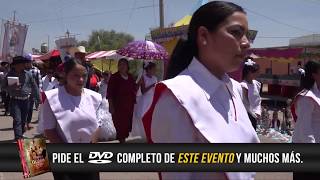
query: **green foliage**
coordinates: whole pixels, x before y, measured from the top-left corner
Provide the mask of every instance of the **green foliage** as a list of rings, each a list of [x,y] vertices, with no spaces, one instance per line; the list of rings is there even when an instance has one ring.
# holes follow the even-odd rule
[[[124,46],[128,43],[134,40],[134,38],[132,35],[125,33],[119,33],[113,30],[109,31],[101,29],[99,30],[93,30],[87,42],[81,41],[81,42],[83,46],[84,44],[87,49],[87,51],[92,52],[102,50],[114,50],[122,48]]]

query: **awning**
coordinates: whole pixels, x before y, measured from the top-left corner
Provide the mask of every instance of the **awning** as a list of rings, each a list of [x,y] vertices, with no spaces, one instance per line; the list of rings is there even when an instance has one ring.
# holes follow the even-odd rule
[[[99,59],[119,59],[125,57],[123,56],[122,56],[116,53],[116,50],[111,50],[109,51],[100,51],[94,52],[86,56],[86,59],[92,60]]]
[[[60,56],[60,54],[59,50],[53,50],[37,58],[40,60],[45,61],[43,60],[48,60],[52,57],[56,57]]]

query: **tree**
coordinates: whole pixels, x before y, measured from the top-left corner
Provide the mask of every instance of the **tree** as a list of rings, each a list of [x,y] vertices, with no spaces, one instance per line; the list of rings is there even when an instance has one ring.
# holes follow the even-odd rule
[[[121,48],[127,44],[128,43],[134,40],[134,38],[132,35],[125,33],[120,33],[116,32],[113,30],[109,31],[101,29],[100,30],[96,30],[92,31],[92,32],[87,43],[87,46],[85,46],[88,50],[89,51],[108,50],[115,50]],[[83,41],[84,45],[86,44]]]

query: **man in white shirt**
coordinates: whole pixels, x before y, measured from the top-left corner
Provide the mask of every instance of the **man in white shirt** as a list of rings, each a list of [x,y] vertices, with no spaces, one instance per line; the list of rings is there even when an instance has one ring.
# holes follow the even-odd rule
[[[48,70],[47,74],[46,76],[42,78],[43,85],[42,86],[42,91],[47,91],[52,89],[56,86],[57,82],[53,76],[53,72],[54,74],[53,70]]]

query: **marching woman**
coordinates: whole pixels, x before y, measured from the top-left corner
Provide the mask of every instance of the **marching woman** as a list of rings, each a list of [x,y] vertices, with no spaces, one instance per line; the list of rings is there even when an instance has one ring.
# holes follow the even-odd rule
[[[253,127],[254,127],[255,130],[257,125],[257,120],[260,118],[261,114],[261,99],[260,95],[261,83],[256,80],[255,80],[259,75],[259,65],[250,58],[246,58],[248,59],[245,61],[242,74],[243,74],[243,80],[241,83],[242,88],[243,92],[243,102],[246,108],[249,117]]]
[[[230,2],[216,1],[212,1],[199,8],[193,15],[189,26],[188,35],[188,40],[179,42],[174,50],[168,70],[168,80],[161,82],[156,85],[155,92],[152,104],[150,108],[143,118],[143,121],[149,142],[160,143],[258,143],[259,140],[256,133],[251,124],[245,108],[242,102],[242,92],[241,85],[237,82],[229,77],[226,73],[236,70],[246,56],[246,52],[250,45],[246,35],[248,31],[248,24],[246,14],[240,6]],[[250,179],[254,178],[255,173],[245,172],[236,172],[232,173],[214,172],[199,173],[191,172],[185,172],[181,173],[161,173],[163,179],[230,179],[228,180]]]
[[[305,72],[302,76],[301,81],[301,85],[304,89],[296,96],[293,102],[293,107],[292,112],[296,123],[294,127],[294,133],[292,139],[292,143],[320,143],[320,63],[315,61],[308,61],[305,65]],[[304,178],[311,179],[312,176],[315,179],[319,178],[319,174],[305,173],[294,173],[294,179],[302,179]]]
[[[85,86],[86,70],[84,66],[77,60],[72,59],[64,63],[64,68],[65,78],[64,85],[52,90],[45,91],[46,99],[43,105],[43,109],[42,117],[44,133],[45,135],[51,143],[85,143],[96,142],[100,139],[104,139],[108,140],[115,137],[115,129],[112,120],[111,115],[108,111],[108,102],[101,97],[101,95],[88,89],[82,88]],[[99,179],[99,173],[54,173],[54,179]]]
[[[155,77],[156,69],[156,64],[152,62],[148,62],[145,66],[145,72],[146,72],[141,79],[140,84],[142,94],[141,113],[141,119],[144,114],[149,108],[152,102],[152,100],[154,93],[154,88],[157,82],[158,81],[156,75]]]
[[[115,74],[111,75],[108,86],[107,91],[107,98],[109,102],[109,110],[112,115],[112,117],[117,133],[117,139],[121,142],[119,143],[124,143],[126,138],[128,137],[132,129],[132,122],[134,105],[136,101],[136,86],[135,82],[133,78],[129,72],[129,65],[127,59],[122,58],[118,62],[118,70]]]
[[[305,66],[305,73],[302,77],[301,85],[304,89],[297,95],[293,102],[295,107],[294,112],[296,116],[296,122],[294,130],[293,139],[293,143],[319,143],[320,141],[320,90],[319,92],[320,86],[320,63],[315,61],[308,61]]]
[[[156,64],[152,62],[149,62],[145,63],[144,68],[145,73],[143,73],[142,77],[139,82],[140,87],[142,95],[138,98],[135,110],[133,122],[133,126],[131,134],[133,136],[139,136],[143,138],[144,139],[146,138],[142,121],[143,116],[149,108],[152,102],[153,97],[154,93],[154,88],[157,82],[158,81],[156,75],[155,77],[156,69]]]

